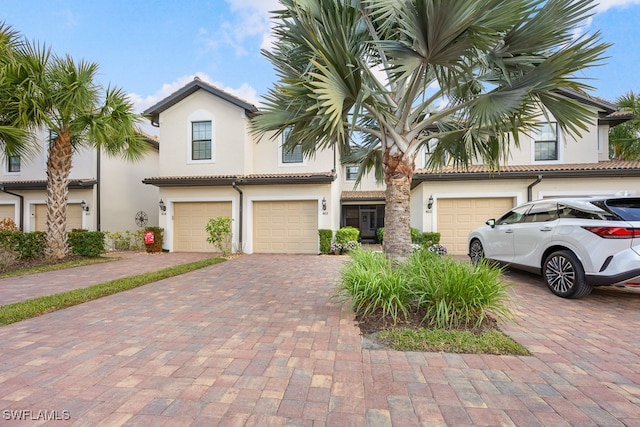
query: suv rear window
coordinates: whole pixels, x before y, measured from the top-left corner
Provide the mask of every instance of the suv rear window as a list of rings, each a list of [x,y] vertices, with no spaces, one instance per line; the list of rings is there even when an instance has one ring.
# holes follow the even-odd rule
[[[625,198],[623,199],[609,199],[604,202],[606,209],[612,212],[624,220],[629,221],[640,221],[640,198]]]

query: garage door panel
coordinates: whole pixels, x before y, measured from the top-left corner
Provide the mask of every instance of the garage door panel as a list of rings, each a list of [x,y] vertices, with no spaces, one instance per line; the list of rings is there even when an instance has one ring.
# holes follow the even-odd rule
[[[317,232],[318,222],[316,201],[256,201],[253,205],[254,243],[254,252],[261,253],[318,253],[318,239]]]
[[[460,198],[438,199],[438,231],[441,235],[441,243],[447,247],[449,253],[456,255],[463,255],[467,253],[467,239],[470,231],[484,224],[487,219],[492,218],[496,218],[514,206],[514,199],[510,197],[502,198]]]
[[[67,206],[67,213],[66,230],[69,231],[82,228],[82,218],[83,212],[79,203],[69,203]],[[35,231],[46,231],[47,227],[46,225],[47,209],[46,204],[35,204]]]
[[[211,218],[220,217],[231,217],[232,213],[231,202],[176,202],[173,206],[174,213],[173,217],[174,233],[174,251],[181,252],[215,252],[219,250],[205,240],[209,237],[206,232],[206,225]]]

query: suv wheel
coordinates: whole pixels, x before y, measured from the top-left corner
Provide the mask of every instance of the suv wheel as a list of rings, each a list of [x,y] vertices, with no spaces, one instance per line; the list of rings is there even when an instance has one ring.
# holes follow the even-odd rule
[[[484,252],[482,244],[478,239],[473,239],[470,244],[469,249],[469,256],[472,264],[476,264],[484,258]]]
[[[560,250],[549,255],[544,261],[542,274],[545,281],[551,292],[558,296],[566,298],[580,298],[588,295],[592,291],[592,286],[588,285],[586,281],[583,267],[575,255],[571,252],[567,250]]]

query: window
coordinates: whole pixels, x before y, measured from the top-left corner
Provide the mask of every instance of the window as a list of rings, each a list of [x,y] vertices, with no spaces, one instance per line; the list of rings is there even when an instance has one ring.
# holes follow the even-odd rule
[[[292,149],[287,149],[284,147],[284,143],[288,140],[290,132],[290,128],[286,128],[282,134],[283,144],[281,148],[281,164],[300,164],[304,162],[302,150],[302,145],[300,144],[295,145]]]
[[[530,211],[528,211],[524,219],[524,222],[541,222],[552,221],[558,218],[558,208],[557,203],[553,202],[549,202],[547,203],[540,203],[533,205]]]
[[[526,205],[515,208],[501,217],[496,223],[498,225],[506,225],[520,222],[524,216],[526,212],[530,207],[530,205]]]
[[[192,160],[212,160],[212,121],[197,121],[192,123]]]
[[[558,140],[557,123],[542,123],[536,127],[534,133],[535,161],[543,161],[558,160]]]
[[[15,173],[20,172],[21,164],[20,159],[21,161],[20,156],[15,155],[13,156],[8,156],[7,172],[11,173]]]
[[[349,181],[355,181],[359,172],[359,166],[355,165],[348,165],[350,166],[346,166],[346,180]]]
[[[295,146],[290,150],[286,150],[283,146],[282,155],[282,163],[303,163],[302,146],[303,145],[299,144]]]

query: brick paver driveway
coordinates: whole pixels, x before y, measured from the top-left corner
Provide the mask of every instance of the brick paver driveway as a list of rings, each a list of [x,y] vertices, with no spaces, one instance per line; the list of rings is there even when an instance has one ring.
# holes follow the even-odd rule
[[[510,272],[519,304],[519,324],[506,327],[508,333],[530,348],[534,355],[525,357],[402,352],[362,349],[360,337],[349,308],[337,306],[329,297],[344,257],[250,255],[41,317],[0,328],[0,423],[10,425],[39,425],[46,416],[61,418],[53,425],[112,425],[365,426],[469,425],[564,426],[640,426],[640,345],[637,339],[640,328],[640,293],[616,290],[596,290],[592,296],[575,302],[554,297],[533,277]]]

